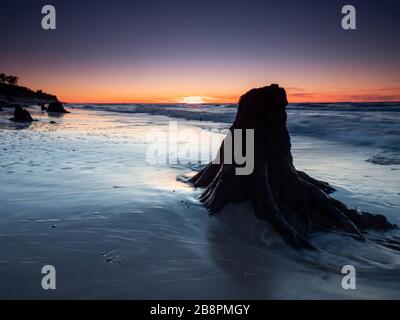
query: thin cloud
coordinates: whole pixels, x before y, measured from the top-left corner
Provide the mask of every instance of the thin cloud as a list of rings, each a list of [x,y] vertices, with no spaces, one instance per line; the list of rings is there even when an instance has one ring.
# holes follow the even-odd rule
[[[314,93],[309,92],[306,92],[302,93],[290,93],[291,98],[292,97],[301,98],[312,98],[316,96],[316,94]]]
[[[373,102],[388,101],[400,101],[400,94],[398,95],[387,95],[369,94],[350,94],[342,97],[345,98],[349,100],[350,101],[369,101]]]
[[[371,89],[361,90],[363,92],[372,92],[389,91],[399,91],[400,94],[400,87],[382,87],[380,88],[375,88]]]
[[[306,89],[298,87],[286,87],[285,89],[288,91],[293,91],[302,92],[306,91]]]

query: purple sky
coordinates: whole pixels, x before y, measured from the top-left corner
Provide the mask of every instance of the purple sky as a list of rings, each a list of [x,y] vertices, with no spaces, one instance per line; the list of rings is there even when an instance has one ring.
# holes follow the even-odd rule
[[[2,0],[0,6],[0,30],[1,36],[0,71],[19,76],[23,85],[57,94],[62,100],[89,102],[175,102],[187,97],[201,97],[202,101],[236,101],[240,94],[252,87],[265,85],[274,82],[286,87],[291,101],[365,101],[400,100],[400,45],[398,40],[400,29],[400,2],[387,0],[337,1],[331,0],[309,1],[282,0],[278,1],[224,1],[176,1],[172,0],[142,1],[40,1]],[[57,29],[52,31],[41,30],[41,7],[46,4],[55,5],[57,12]],[[344,31],[341,27],[341,7],[346,4],[353,4],[357,10],[357,30]]]

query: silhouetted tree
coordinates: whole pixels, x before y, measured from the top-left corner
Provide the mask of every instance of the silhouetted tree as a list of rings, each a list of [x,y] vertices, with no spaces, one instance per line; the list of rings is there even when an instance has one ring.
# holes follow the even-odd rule
[[[6,74],[2,73],[0,75],[0,83],[5,83],[7,84],[16,86],[18,83],[19,78],[16,76],[11,75],[7,76]]]
[[[10,85],[16,86],[18,83],[19,78],[15,76],[9,75],[11,76],[7,76],[6,78],[6,82]]]

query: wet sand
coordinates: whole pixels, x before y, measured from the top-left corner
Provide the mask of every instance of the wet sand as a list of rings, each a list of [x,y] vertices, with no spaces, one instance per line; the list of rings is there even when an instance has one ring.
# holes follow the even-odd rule
[[[0,298],[80,299],[300,299],[400,298],[400,254],[369,242],[361,243],[351,239],[334,235],[316,235],[313,239],[321,249],[316,252],[300,253],[288,248],[268,226],[254,217],[248,203],[227,207],[218,217],[210,217],[196,199],[200,192],[176,180],[177,175],[193,172],[188,165],[149,165],[146,161],[146,133],[155,128],[166,130],[170,117],[142,114],[123,114],[73,109],[73,113],[53,119],[33,108],[33,116],[39,120],[26,127],[9,124],[6,112],[0,112],[0,284]],[[400,174],[396,167],[378,166],[365,161],[367,155],[364,151],[310,137],[293,136],[293,145],[296,167],[305,170],[314,176],[331,182],[338,190],[336,197],[362,209],[386,214],[391,221],[399,224],[399,196]],[[41,267],[47,264],[55,265],[57,272],[57,290],[48,292],[41,288]],[[352,263],[357,269],[357,290],[342,290],[341,266]],[[179,125],[195,130],[222,126],[217,123],[179,120]]]

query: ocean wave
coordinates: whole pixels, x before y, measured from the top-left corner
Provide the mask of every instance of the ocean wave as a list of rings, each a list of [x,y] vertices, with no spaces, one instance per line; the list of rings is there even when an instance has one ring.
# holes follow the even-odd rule
[[[390,151],[386,150],[382,150],[378,153],[373,155],[367,159],[365,160],[368,162],[379,165],[400,165],[400,157],[399,153],[397,153]]]
[[[336,142],[372,148],[373,153],[367,161],[383,165],[395,165],[400,164],[400,103],[304,103],[300,104],[290,104],[287,109],[288,115],[288,127],[291,134],[296,135],[310,136]],[[193,121],[206,121],[225,124],[232,123],[235,117],[237,108],[237,104],[202,104],[198,105],[176,104],[117,104],[111,105],[92,104],[90,105],[75,105],[75,107],[83,109],[122,113],[142,113],[165,116]]]

